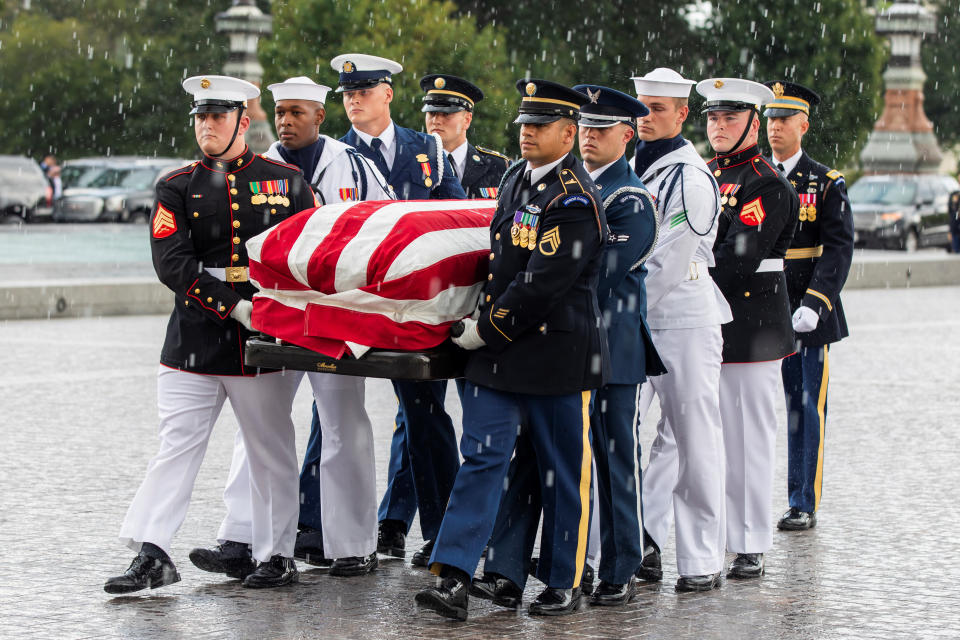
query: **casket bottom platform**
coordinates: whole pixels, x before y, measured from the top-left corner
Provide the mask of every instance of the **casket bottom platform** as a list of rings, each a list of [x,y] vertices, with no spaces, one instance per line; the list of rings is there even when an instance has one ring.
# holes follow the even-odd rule
[[[371,349],[360,359],[347,355],[338,360],[305,348],[288,344],[278,344],[273,338],[262,336],[248,339],[245,350],[245,365],[252,367],[273,368],[390,379],[421,380],[436,380],[463,377],[467,353],[448,341],[436,348],[423,351],[399,351]]]

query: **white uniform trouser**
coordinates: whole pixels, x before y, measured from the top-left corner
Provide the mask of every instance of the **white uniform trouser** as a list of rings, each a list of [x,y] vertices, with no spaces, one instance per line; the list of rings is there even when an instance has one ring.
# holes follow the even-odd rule
[[[773,532],[773,518],[771,505],[774,471],[777,424],[775,404],[783,395],[781,389],[781,362],[777,360],[766,362],[722,365],[720,380],[720,404],[726,460],[726,549],[735,553],[762,553],[772,548]]]
[[[372,424],[365,409],[365,378],[321,373],[308,373],[307,377],[312,387],[322,430],[322,449],[317,480],[320,484],[324,555],[331,558],[369,555],[376,550],[377,518],[376,472]],[[224,491],[227,513],[218,532],[218,539],[247,542],[251,536],[248,491],[248,458],[242,438],[237,437],[229,479]],[[299,494],[299,483],[294,480],[294,491]]]
[[[722,353],[722,337],[719,325],[698,328],[653,330],[650,335],[669,373],[649,378],[641,390],[638,416],[645,416],[655,393],[660,398],[661,418],[657,426],[657,435],[650,450],[649,464],[642,474],[643,490],[642,497],[644,529],[662,549],[669,533],[671,511],[676,520],[676,550],[678,571],[681,576],[707,575],[721,571],[724,561],[724,461],[719,402],[719,382]]]
[[[225,401],[229,399],[239,425],[239,437],[253,454],[250,459],[245,501],[250,520],[248,542],[256,559],[264,562],[274,555],[292,557],[298,514],[297,486],[298,470],[294,428],[290,413],[300,375],[278,372],[252,377],[202,375],[161,367],[158,376],[158,401],[160,450],[150,462],[144,479],[132,501],[120,530],[120,540],[137,551],[143,542],[155,544],[169,554],[173,537],[185,518],[195,480],[205,453],[211,432]]]

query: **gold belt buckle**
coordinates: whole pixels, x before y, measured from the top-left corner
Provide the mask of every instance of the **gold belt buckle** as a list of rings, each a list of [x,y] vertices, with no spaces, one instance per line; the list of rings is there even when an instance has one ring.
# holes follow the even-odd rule
[[[248,268],[244,266],[245,267],[225,267],[225,278],[226,282],[248,282]]]

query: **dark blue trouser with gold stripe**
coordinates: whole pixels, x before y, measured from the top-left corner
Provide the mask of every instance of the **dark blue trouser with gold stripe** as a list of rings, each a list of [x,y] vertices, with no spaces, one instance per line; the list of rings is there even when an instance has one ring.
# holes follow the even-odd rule
[[[500,391],[466,382],[463,395],[463,431],[460,448],[464,461],[458,473],[431,559],[432,570],[439,572],[438,563],[455,567],[472,575],[490,538],[504,492],[504,482],[521,428],[529,439],[529,450],[519,450],[516,463],[526,470],[537,469],[543,506],[540,579],[550,587],[567,588],[579,586],[586,555],[590,512],[591,455],[589,425],[590,392],[548,396],[526,395]]]
[[[789,506],[807,512],[815,512],[819,505],[822,489],[824,439],[827,410],[827,391],[829,375],[829,345],[819,346],[801,346],[797,353],[784,359],[782,363],[782,377],[786,399],[788,422],[788,486]]]
[[[421,530],[424,540],[435,539],[459,466],[456,438],[452,422],[444,407],[447,381],[397,381],[393,382],[399,405],[391,446],[387,488],[378,510],[378,520],[392,519],[405,522],[409,532],[414,516],[419,509]]]

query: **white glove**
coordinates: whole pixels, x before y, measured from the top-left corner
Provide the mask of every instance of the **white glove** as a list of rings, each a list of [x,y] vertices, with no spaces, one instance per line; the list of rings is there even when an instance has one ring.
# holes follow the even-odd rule
[[[810,332],[815,329],[819,321],[819,317],[816,311],[806,306],[800,306],[792,316],[792,325],[795,332],[800,333]]]
[[[236,320],[248,330],[253,331],[251,320],[253,305],[251,301],[244,300],[240,300],[235,306],[229,315]]]
[[[451,337],[452,342],[464,350],[474,350],[479,348],[485,346],[485,342],[480,335],[478,329],[477,321],[471,318],[466,318],[462,321],[465,327],[462,334],[458,337]]]

